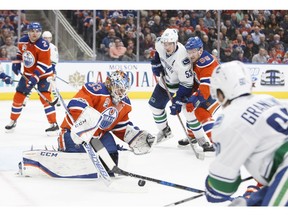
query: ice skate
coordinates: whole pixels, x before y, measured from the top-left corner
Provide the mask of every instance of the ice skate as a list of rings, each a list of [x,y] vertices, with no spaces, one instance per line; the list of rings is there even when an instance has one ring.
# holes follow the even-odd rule
[[[205,143],[200,147],[202,147],[205,154],[205,156],[209,156],[212,157],[216,155],[215,151],[215,147],[214,149],[213,144],[210,144],[207,142]]]
[[[191,144],[196,144],[197,142],[198,141],[194,138],[189,137],[190,141],[190,142],[189,142],[188,138],[185,138],[178,141],[178,147],[181,148],[185,149],[188,148],[191,141]]]
[[[14,121],[15,120],[11,120],[9,124],[5,126],[6,132],[6,133],[10,133],[14,132],[17,122],[16,120]]]
[[[57,136],[59,133],[59,127],[57,123],[52,123],[49,128],[48,127],[45,131],[47,134],[47,136]]]
[[[171,128],[167,125],[163,130],[158,132],[157,137],[157,143],[155,144],[159,144],[159,143],[167,140],[173,137],[171,130]]]

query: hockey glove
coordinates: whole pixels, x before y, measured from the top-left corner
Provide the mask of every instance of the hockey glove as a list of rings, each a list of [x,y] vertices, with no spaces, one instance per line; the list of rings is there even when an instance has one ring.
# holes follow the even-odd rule
[[[193,110],[199,106],[201,102],[205,101],[204,97],[203,96],[199,90],[195,92],[194,92],[192,96],[187,99],[187,101],[186,108],[187,112],[193,112]]]
[[[0,79],[1,79],[7,84],[12,84],[13,82],[12,78],[4,73],[1,73],[0,71]]]
[[[17,75],[18,75],[21,70],[21,61],[19,60],[17,61],[13,61],[12,64],[12,70],[16,76]]]
[[[53,74],[57,75],[56,74],[55,64],[52,64],[51,69],[53,73]]]
[[[139,155],[146,154],[150,152],[151,148],[156,140],[155,136],[152,135],[148,132],[144,130],[139,130],[139,128],[131,125],[127,125],[127,126],[124,137],[124,142],[128,143],[129,146],[132,150],[134,154]]]
[[[244,198],[249,199],[252,193],[256,192],[261,189],[257,186],[251,185],[249,185],[246,190],[246,191],[243,195]]]
[[[152,66],[152,71],[155,76],[159,77],[161,73],[164,73],[164,69],[161,63],[157,63],[159,64],[151,64]]]
[[[206,198],[208,202],[216,203],[223,202],[230,200],[231,200],[231,197],[220,193],[216,191],[210,186],[208,181],[208,177],[207,177],[205,182],[206,192],[205,191]]]
[[[180,113],[182,108],[183,102],[182,102],[179,100],[175,99],[175,101],[173,98],[172,102],[173,102],[171,106],[170,107],[170,112],[171,110],[170,114],[172,115],[176,115]]]
[[[34,71],[34,74],[30,77],[28,82],[27,82],[26,86],[29,91],[39,82],[39,78],[40,74],[38,71]]]
[[[6,76],[4,79],[4,82],[7,84],[13,84],[13,80],[12,79],[10,76]]]
[[[164,69],[161,63],[158,52],[156,52],[154,57],[151,61],[152,71],[155,76],[159,77],[161,75],[159,74],[164,74]]]

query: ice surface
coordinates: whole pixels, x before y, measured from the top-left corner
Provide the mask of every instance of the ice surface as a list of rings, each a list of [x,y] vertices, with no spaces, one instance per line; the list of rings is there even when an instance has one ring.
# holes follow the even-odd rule
[[[115,179],[112,187],[105,186],[101,179],[92,180],[55,179],[47,177],[20,177],[16,175],[18,168],[18,163],[21,159],[22,151],[30,149],[32,145],[36,148],[53,147],[57,148],[57,142],[56,137],[47,137],[44,131],[49,125],[46,119],[42,105],[39,100],[30,100],[27,104],[18,120],[17,126],[14,133],[5,133],[4,127],[10,120],[11,101],[0,101],[0,208],[0,212],[16,211],[22,214],[26,213],[30,216],[34,211],[36,215],[43,214],[55,214],[55,210],[64,213],[72,209],[71,214],[88,214],[99,215],[99,211],[110,214],[114,212],[132,215],[148,212],[154,215],[154,210],[163,211],[169,215],[174,215],[180,212],[196,215],[196,211],[210,210],[214,207],[228,206],[228,202],[217,204],[207,203],[205,196],[183,203],[172,208],[158,208],[196,195],[195,193],[147,181],[145,187],[138,187],[138,179],[127,177]],[[161,144],[157,145],[150,154],[137,156],[130,152],[121,153],[120,158],[121,168],[127,171],[157,179],[190,187],[203,190],[209,164],[213,161],[213,157],[207,158],[203,161],[196,159],[191,148],[183,149],[177,148],[177,141],[185,136],[183,129],[176,116],[168,115],[169,123],[175,137]],[[134,124],[153,133],[158,133],[146,100],[132,100],[133,109],[130,117]],[[235,196],[243,194],[247,185],[255,183],[251,180],[241,184]],[[63,107],[57,107],[57,120],[60,125],[65,114]],[[243,178],[250,175],[243,170]],[[200,207],[194,210],[190,207]]]

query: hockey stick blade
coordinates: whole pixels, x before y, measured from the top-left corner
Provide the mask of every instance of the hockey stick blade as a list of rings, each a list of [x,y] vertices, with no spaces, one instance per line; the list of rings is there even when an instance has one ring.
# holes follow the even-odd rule
[[[204,193],[201,193],[201,194],[190,197],[176,202],[169,204],[168,204],[163,207],[166,207],[178,205],[185,202],[193,200],[200,197],[204,195]]]
[[[140,175],[125,171],[121,169],[115,165],[111,171],[120,175],[122,175],[131,177],[143,180],[147,180],[148,181],[157,183],[163,185],[180,189],[192,192],[198,193],[202,193],[205,191],[198,189],[192,188],[190,187],[177,184],[161,180],[145,176]]]
[[[55,100],[51,102],[47,99],[46,103],[47,101],[51,106],[55,106],[57,103],[59,99],[60,98],[56,98]]]

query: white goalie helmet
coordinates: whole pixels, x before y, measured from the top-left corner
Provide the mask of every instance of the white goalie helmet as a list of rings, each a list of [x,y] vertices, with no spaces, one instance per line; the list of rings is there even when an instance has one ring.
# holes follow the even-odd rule
[[[44,31],[42,35],[42,39],[43,38],[49,42],[49,44],[52,40],[52,33],[49,31]]]
[[[161,36],[161,42],[172,42],[176,43],[178,40],[178,33],[176,29],[166,29]]]
[[[217,99],[217,89],[221,90],[224,95],[224,99],[221,103],[223,106],[228,100],[232,100],[241,95],[246,94],[250,94],[252,91],[252,80],[251,75],[243,63],[239,61],[231,61],[217,66],[214,70],[210,79],[210,91],[212,98]]]

